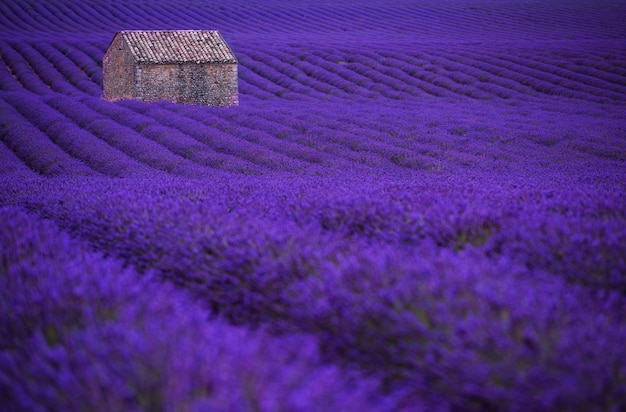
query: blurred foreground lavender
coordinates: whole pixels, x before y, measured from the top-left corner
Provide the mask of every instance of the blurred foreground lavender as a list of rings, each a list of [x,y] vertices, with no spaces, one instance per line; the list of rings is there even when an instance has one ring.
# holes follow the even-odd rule
[[[0,394],[3,410],[280,410],[372,410],[389,409],[392,403],[377,396],[374,383],[323,364],[317,352],[315,338],[307,336],[271,337],[263,330],[252,331],[227,325],[219,320],[208,320],[206,312],[194,306],[182,294],[166,284],[159,283],[148,273],[141,275],[116,260],[89,251],[87,245],[71,240],[50,223],[33,218],[14,208],[2,208],[0,212],[0,248],[2,255],[0,314]]]
[[[3,192],[27,209],[38,210],[107,255],[118,256],[145,275],[123,268],[116,261],[84,251],[56,230],[13,209],[4,210],[3,255],[8,326],[5,359],[15,366],[5,376],[6,387],[24,371],[19,355],[59,350],[77,355],[78,337],[113,329],[134,342],[113,339],[100,350],[127,351],[139,344],[141,354],[118,355],[137,360],[135,368],[123,362],[133,386],[146,384],[145,362],[153,365],[149,376],[165,374],[158,389],[135,388],[136,403],[148,389],[165,398],[151,400],[166,408],[171,397],[176,405],[195,404],[183,395],[168,395],[172,367],[181,381],[183,375],[206,374],[216,361],[197,346],[180,353],[165,348],[189,346],[216,323],[224,337],[244,331],[207,320],[189,300],[236,324],[262,328],[275,335],[307,333],[318,337],[325,360],[370,375],[383,385],[380,391],[369,392],[338,374],[327,386],[315,382],[321,360],[307,357],[295,379],[288,360],[296,356],[303,342],[289,350],[282,338],[267,338],[265,332],[247,332],[247,343],[263,338],[264,353],[247,362],[274,365],[271,388],[260,387],[271,400],[257,399],[262,410],[290,409],[291,379],[303,380],[331,403],[356,398],[348,404],[361,411],[365,404],[379,411],[386,406],[369,402],[367,396],[388,393],[400,409],[418,410],[421,404],[456,405],[471,409],[570,409],[582,405],[591,410],[609,410],[623,406],[626,328],[624,324],[626,233],[624,193],[597,186],[561,182],[559,189],[529,180],[522,184],[449,178],[439,183],[404,182],[355,175],[342,182],[319,179],[214,178],[210,186],[204,180],[160,179],[127,179],[30,180],[27,186],[5,182]],[[339,385],[353,388],[356,394],[330,395]],[[162,279],[185,289],[185,297],[162,285]],[[66,373],[81,374],[84,366],[73,360]],[[187,310],[162,309],[161,299],[169,305],[184,305]],[[188,356],[197,359],[178,371],[178,362]],[[240,372],[239,360],[219,360]],[[32,361],[33,377],[46,362]],[[197,313],[194,325],[186,325],[188,313]],[[315,352],[315,341],[303,338],[309,350]],[[316,399],[301,408],[315,411]],[[238,374],[224,386],[238,385]],[[239,344],[224,343],[234,350]],[[268,408],[264,402],[279,402]]]

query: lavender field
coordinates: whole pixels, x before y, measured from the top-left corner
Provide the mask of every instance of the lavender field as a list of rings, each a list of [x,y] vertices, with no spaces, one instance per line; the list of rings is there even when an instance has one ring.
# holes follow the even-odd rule
[[[0,410],[12,411],[626,411],[626,4],[621,0],[333,0],[150,0],[0,0]],[[240,106],[222,108],[127,100],[108,102],[102,98],[102,57],[116,31],[133,29],[219,29],[239,60]]]

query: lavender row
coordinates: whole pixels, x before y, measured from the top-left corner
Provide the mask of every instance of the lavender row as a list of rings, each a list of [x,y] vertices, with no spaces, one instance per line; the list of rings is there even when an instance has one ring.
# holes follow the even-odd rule
[[[305,76],[311,81],[315,81],[320,83],[329,85],[339,93],[355,94],[354,79],[347,79],[348,74],[342,70],[340,66],[333,64],[327,64],[324,60],[316,59],[314,55],[304,56],[301,55],[299,60],[295,61],[282,71],[289,77],[301,78]],[[323,87],[317,86],[320,91],[324,93],[329,93]],[[367,93],[367,88],[361,91]],[[291,69],[291,73],[287,72]]]
[[[88,78],[82,70],[80,70],[76,63],[68,58],[51,45],[47,44],[43,44],[41,45],[35,45],[34,48],[44,57],[49,60],[56,70],[60,72],[69,83],[81,92],[88,95],[100,97],[102,93],[102,89],[98,85]]]
[[[425,79],[436,74],[442,76],[447,77],[460,84],[471,85],[476,89],[501,98],[510,98],[518,86],[511,80],[493,74],[498,69],[494,66],[484,67],[481,71],[480,64],[480,51],[469,52],[465,50],[440,52],[430,48],[426,51],[418,53],[410,52],[399,55],[386,55],[384,57],[399,60],[407,74]]]
[[[2,161],[0,164],[0,176],[7,177],[5,176],[10,176],[14,178],[30,178],[38,176],[32,169],[28,167],[24,161],[23,161],[14,153],[10,149],[7,145],[8,141],[3,134],[0,138],[0,158]],[[4,110],[2,107],[0,111]]]
[[[51,27],[41,23],[40,19],[29,15],[24,8],[25,4],[13,1],[2,2],[2,12],[1,14],[3,22],[3,27],[14,30],[17,32],[27,32],[35,30],[48,31]]]
[[[577,110],[575,102],[550,106],[555,114],[541,115],[531,108],[538,103],[517,101],[515,110],[507,105],[492,105],[489,113],[465,103],[439,112],[446,102],[430,100],[427,108],[416,104],[388,103],[383,107],[357,102],[338,110],[333,102],[304,103],[278,102],[270,109],[260,110],[253,105],[225,111],[192,106],[158,105],[129,101],[114,103],[87,97],[78,101],[61,95],[42,98],[24,93],[10,92],[5,100],[20,111],[6,111],[7,120],[16,115],[16,122],[30,121],[38,128],[26,127],[55,143],[67,153],[85,163],[88,167],[106,174],[115,173],[103,163],[110,157],[112,165],[124,160],[116,155],[120,149],[137,168],[142,166],[184,175],[202,176],[204,167],[237,173],[256,174],[278,171],[326,173],[319,168],[375,167],[381,170],[461,170],[473,167],[485,171],[521,167],[532,164],[555,170],[554,162],[590,170],[593,162],[620,160],[623,146],[618,117],[607,123],[601,106],[588,106],[584,116],[571,117],[565,123],[558,110]],[[608,141],[586,137],[585,130],[598,127]],[[524,110],[529,121],[520,122],[516,110]],[[74,146],[92,142],[85,153]],[[538,153],[534,144],[546,147]]]
[[[34,74],[40,78],[46,86],[52,91],[71,95],[77,92],[75,88],[59,72],[51,63],[28,43],[21,42],[15,43],[12,46],[21,56],[25,63],[33,70]]]
[[[453,186],[435,188],[433,184],[412,186],[396,185],[386,187],[383,193],[369,193],[343,202],[323,200],[319,203],[314,203],[303,213],[297,213],[295,220],[305,217],[305,222],[311,223],[311,219],[324,230],[354,238],[360,237],[395,244],[417,244],[428,242],[447,249],[460,250],[469,247],[478,247],[488,256],[504,256],[534,271],[549,273],[572,282],[626,292],[626,245],[624,193],[609,187],[597,191],[587,186],[571,188],[569,192],[552,192],[540,190],[537,194],[527,188],[521,189],[516,185],[508,187],[492,182],[490,188],[470,187],[461,190]]]
[[[562,78],[567,79],[567,82],[562,84],[562,86],[574,89],[582,89],[591,94],[610,97],[615,100],[621,100],[623,96],[622,90],[625,85],[623,78],[616,73],[612,73],[615,68],[603,62],[604,58],[597,56],[588,56],[582,67],[571,70],[566,70],[567,68],[563,62],[555,62],[553,56],[542,57],[538,56],[516,56],[519,63],[525,62],[528,67],[546,72],[562,82]],[[579,55],[573,53],[568,60],[573,60],[582,63]]]
[[[540,13],[524,4],[510,5],[501,9],[494,9],[481,5],[471,10],[464,4],[428,4],[417,7],[407,4],[382,5],[375,1],[367,2],[356,7],[335,7],[310,3],[300,4],[293,10],[280,1],[253,8],[246,2],[220,2],[188,11],[184,2],[157,2],[149,8],[121,5],[116,2],[104,2],[90,1],[78,4],[73,2],[53,5],[22,3],[13,0],[3,3],[4,29],[7,33],[27,33],[35,31],[43,33],[67,32],[71,33],[112,32],[121,24],[131,28],[156,28],[165,26],[194,27],[217,27],[245,40],[264,38],[284,39],[291,42],[293,38],[304,39],[340,40],[359,41],[364,38],[372,38],[381,41],[406,40],[443,41],[462,41],[502,39],[512,41],[539,39],[565,40],[614,39],[624,34],[620,24],[624,9],[611,4],[613,13],[604,13],[602,8],[586,2],[574,8],[553,6],[542,8]],[[586,18],[578,18],[579,13],[584,13]]]
[[[435,51],[429,54],[441,56],[445,63],[435,59],[429,65],[407,55],[405,49],[391,55],[387,52],[376,53],[354,50],[338,63],[316,58],[316,50],[301,51],[293,54],[281,52],[261,53],[252,50],[242,49],[243,78],[248,78],[247,69],[268,80],[266,84],[256,82],[258,86],[279,97],[290,98],[299,94],[305,95],[352,96],[370,97],[377,94],[396,99],[406,99],[426,93],[438,96],[456,94],[474,98],[511,97],[513,91],[529,94],[541,93],[566,95],[572,97],[601,100],[621,98],[614,85],[597,79],[564,70],[554,66],[566,64],[561,58],[550,58],[546,64],[532,62],[530,69],[523,64],[526,58],[515,58],[513,67],[502,50],[490,51],[488,47],[468,52],[457,50],[449,52]]]
[[[206,170],[175,154],[158,144],[141,136],[133,129],[125,125],[119,124],[110,118],[102,115],[75,99],[70,99],[62,96],[46,99],[46,104],[65,115],[81,128],[132,158],[152,168],[174,174],[197,177],[206,175]]]
[[[94,96],[100,96],[102,92],[100,86],[85,75],[84,71],[85,66],[91,64],[91,68],[85,67],[92,72],[101,70],[95,62],[78,61],[83,67],[78,66],[76,62],[60,54],[55,48],[48,44],[32,44],[22,41],[4,45],[3,55],[8,68],[15,74],[17,79],[29,90],[41,94],[53,91],[69,95],[79,95],[86,94]],[[45,86],[37,86],[35,78],[39,79]]]
[[[213,146],[201,141],[183,130],[177,128],[177,122],[169,122],[170,127],[162,125],[159,117],[151,116],[151,105],[139,102],[129,101],[118,104],[113,104],[97,99],[89,99],[88,104],[95,111],[140,134],[143,138],[154,142],[158,144],[179,156],[201,166],[208,167],[212,169],[243,174],[262,174],[263,168],[239,156],[236,150],[229,153],[217,146]]]
[[[221,320],[207,320],[209,314],[189,301],[188,297],[149,274],[140,275],[120,262],[89,251],[89,246],[71,239],[52,224],[32,217],[15,208],[0,208],[0,241],[3,269],[0,273],[1,294],[0,381],[3,407],[13,410],[82,409],[167,410],[329,410],[391,410],[397,402],[393,397],[382,398],[375,382],[324,364],[318,352],[316,340],[309,336],[272,337],[263,330],[252,331],[227,325]]]
[[[296,90],[306,90],[306,94],[311,92],[309,90],[299,87],[295,83],[288,79],[283,78],[282,74],[274,69],[268,69],[263,62],[255,62],[250,60],[250,56],[242,56],[242,70],[241,74],[242,78],[250,84],[256,84],[264,92],[275,96],[288,98],[291,96],[288,93],[292,87]],[[260,95],[254,90],[253,95]]]
[[[5,94],[5,101],[11,105],[19,113],[66,153],[82,162],[98,172],[111,176],[124,176],[150,173],[150,169],[125,155],[117,149],[111,147],[101,140],[82,129],[69,119],[47,105],[40,98],[24,93]]]
[[[253,109],[225,112],[217,110],[208,112],[204,108],[194,107],[187,109],[176,108],[176,114],[193,120],[209,128],[215,128],[241,138],[294,160],[293,165],[284,171],[308,170],[322,163],[326,166],[346,164],[337,159],[327,160],[316,150],[292,142],[283,138],[290,128],[279,121],[275,123],[264,121],[263,116]]]
[[[425,95],[444,96],[459,95],[482,99],[496,96],[510,98],[513,92],[528,94],[545,93],[594,100],[621,100],[621,95],[613,77],[611,82],[562,69],[553,65],[561,66],[576,58],[548,57],[547,63],[539,63],[526,57],[509,57],[501,50],[491,50],[485,47],[469,51],[429,51],[426,56],[401,49],[391,55],[388,51],[345,50],[339,55],[345,59],[331,62],[322,57],[328,52],[312,49],[307,52],[291,47],[286,51],[259,52],[248,48],[242,48],[242,78],[244,82],[243,92],[262,98],[301,99],[307,97],[373,97],[377,95],[394,99],[414,99]],[[98,86],[101,80],[99,65],[75,58],[69,59],[59,55],[51,45],[31,45],[25,42],[17,42],[12,45],[4,44],[3,58],[24,87],[39,94],[45,94],[51,90],[70,95],[84,93],[94,96],[101,95]],[[92,59],[100,60],[104,50],[90,51]],[[427,63],[423,59],[429,55],[439,56]],[[90,79],[85,78],[85,73],[89,73]]]
[[[239,90],[242,95],[251,98],[267,100],[275,97],[276,96],[266,89],[266,87],[262,86],[265,82],[264,78],[253,70],[249,69],[247,64],[242,56],[240,61],[242,65],[239,70],[238,77],[239,75]],[[282,89],[277,89],[275,93],[279,93]]]
[[[538,64],[534,63],[530,67],[516,59],[499,55],[497,56],[488,56],[483,60],[491,64],[501,64],[504,69],[510,71],[510,77],[523,85],[530,87],[537,92],[570,97],[585,98],[589,99],[589,95],[593,96],[596,95],[613,99],[622,100],[622,95],[612,92],[610,87],[604,86],[602,91],[598,92],[596,87],[590,86],[586,84],[575,83],[555,76],[551,72],[555,70],[550,66],[551,71],[547,72],[537,68]]]
[[[450,406],[465,410],[570,410],[578,408],[590,410],[609,410],[623,408],[625,371],[622,363],[624,331],[622,320],[623,298],[610,294],[591,299],[587,291],[565,284],[557,279],[543,279],[532,275],[503,256],[496,262],[472,251],[456,253],[421,247],[408,254],[396,249],[385,254],[344,254],[336,263],[325,266],[323,276],[313,276],[287,290],[292,306],[289,311],[290,323],[298,325],[298,329],[317,332],[329,351],[372,372],[383,372],[391,388],[411,388],[411,394],[418,398],[434,393],[444,397]]]
[[[363,122],[372,115],[366,113],[360,116],[357,122],[346,118],[336,119],[336,114],[328,110],[328,106],[302,103],[276,106],[275,112],[286,110],[298,116],[272,115],[269,110],[260,111],[254,108],[248,108],[233,112],[214,112],[222,116],[208,118],[206,112],[198,108],[179,110],[181,114],[190,115],[208,125],[221,124],[220,128],[227,128],[238,131],[238,134],[246,136],[246,129],[262,131],[264,136],[259,136],[256,141],[295,158],[334,167],[344,167],[350,164],[380,165],[386,167],[392,167],[393,159],[412,156],[411,151],[398,147],[389,141],[404,141],[400,138],[395,139],[372,132],[372,128],[381,128],[373,122],[371,126],[362,126]],[[225,120],[218,121],[220,117]]]
[[[267,147],[248,131],[231,122],[227,122],[225,127],[220,127],[220,122],[210,121],[203,123],[196,120],[182,116],[172,117],[169,108],[175,105],[164,103],[161,107],[153,105],[144,105],[129,101],[124,103],[129,108],[134,109],[155,119],[162,125],[175,128],[183,133],[192,137],[199,142],[207,145],[222,153],[238,157],[246,161],[270,170],[294,170],[307,164],[296,157],[293,158]]]
[[[340,364],[352,364],[368,372],[381,371],[391,388],[411,388],[411,397],[439,396],[451,403],[479,409],[499,405],[524,408],[618,407],[623,397],[623,319],[626,223],[623,192],[615,192],[610,186],[579,185],[575,188],[562,181],[557,189],[538,180],[512,180],[506,188],[492,180],[489,185],[448,178],[440,183],[424,180],[422,184],[373,181],[355,173],[342,183],[332,179],[221,179],[206,183],[175,180],[113,183],[106,181],[86,181],[18,189],[14,199],[47,215],[107,253],[116,254],[143,271],[152,270],[184,288],[236,324],[264,324],[281,332],[310,332],[319,335],[326,354]]]
[[[433,75],[432,73],[421,73],[415,70],[409,75],[402,69],[406,69],[405,65],[386,58],[382,59],[380,55],[373,51],[365,51],[353,56],[349,61],[348,66],[372,78],[376,84],[383,84],[395,90],[400,90],[407,85],[412,88],[416,87],[430,94],[442,95],[434,91],[438,87],[445,94],[452,92],[457,92],[453,82],[442,76]]]
[[[345,81],[334,74],[327,77],[319,66],[310,64],[306,61],[309,57],[295,55],[279,51],[262,53],[247,48],[242,50],[242,63],[244,67],[243,75],[245,79],[247,70],[251,70],[267,80],[266,84],[258,84],[275,95],[287,99],[296,98],[297,94],[308,96],[315,96],[319,97],[337,95],[345,96],[347,92],[353,95],[356,90],[351,83]],[[359,93],[365,93],[371,96],[371,91],[359,89]]]
[[[267,113],[257,113],[257,110],[231,116],[230,122],[238,124],[243,124],[248,127],[262,128],[270,132],[276,141],[275,145],[285,147],[283,150],[309,161],[332,168],[342,168],[361,164],[369,166],[377,165],[386,167],[390,165],[389,161],[379,154],[383,150],[394,152],[395,148],[390,148],[367,139],[360,140],[355,138],[354,134],[349,136],[332,119],[332,114],[316,107],[299,119],[286,118],[279,126],[263,120]]]
[[[11,57],[4,57],[4,47],[0,44],[0,50],[2,50],[2,54],[0,60],[3,64],[0,65],[0,90],[5,91],[18,91],[22,90],[22,86],[17,79],[15,75],[16,71],[12,71],[9,67],[7,62]]]
[[[338,96],[355,95],[365,97],[370,97],[380,94],[387,97],[402,98],[397,92],[401,87],[397,80],[389,80],[381,76],[374,70],[360,69],[358,65],[352,64],[344,70],[351,74],[342,74],[342,76],[349,76],[352,81],[347,81],[339,76],[336,71],[328,73],[326,68],[320,67],[320,63],[312,64],[306,61],[309,57],[298,59],[292,63],[288,63],[294,58],[288,55],[282,56],[282,61],[266,55],[261,55],[253,51],[246,51],[244,57],[252,57],[256,59],[255,63],[243,59],[244,65],[247,61],[250,69],[269,81],[265,85],[266,90],[273,90],[273,94],[281,97],[290,98],[286,93],[300,94],[316,96]],[[395,85],[396,91],[390,91],[389,81]],[[337,65],[337,70],[341,67]]]
[[[46,94],[50,92],[49,88],[33,70],[20,54],[9,44],[5,42],[0,42],[0,46],[2,54],[2,59],[7,66],[16,81],[26,90],[38,94]]]
[[[46,134],[36,127],[24,116],[13,108],[10,101],[0,98],[0,112],[3,125],[0,137],[5,146],[31,170],[39,174],[46,176],[71,175],[78,176],[99,174],[84,163],[74,158],[64,151],[49,138]],[[12,156],[8,154],[8,158],[2,157],[2,163],[8,162]]]

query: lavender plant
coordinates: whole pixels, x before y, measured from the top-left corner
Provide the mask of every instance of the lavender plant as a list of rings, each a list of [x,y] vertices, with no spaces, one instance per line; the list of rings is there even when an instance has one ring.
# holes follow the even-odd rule
[[[377,396],[376,382],[324,364],[318,354],[315,339],[309,336],[272,337],[262,330],[252,331],[227,325],[221,320],[207,321],[207,314],[170,286],[159,283],[148,273],[141,275],[119,262],[91,252],[87,246],[71,239],[48,222],[35,219],[16,208],[2,208],[0,214],[2,308],[0,336],[0,397],[4,407],[10,410],[78,409],[171,410],[326,410],[331,407],[346,410],[391,410],[397,401],[392,397]]]

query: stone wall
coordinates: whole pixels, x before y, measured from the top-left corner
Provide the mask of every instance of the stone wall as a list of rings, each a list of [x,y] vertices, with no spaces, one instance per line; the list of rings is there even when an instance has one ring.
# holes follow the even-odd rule
[[[107,51],[103,59],[103,86],[104,98],[108,100],[115,100],[127,98],[133,98],[137,96],[137,91],[135,85],[135,69],[134,60],[126,44],[117,37],[114,42]]]
[[[168,100],[178,103],[217,106],[229,106],[238,104],[238,77],[236,64],[206,64],[185,63],[181,64],[158,64],[142,65],[138,66],[136,84],[138,92],[137,97],[145,101]]]

